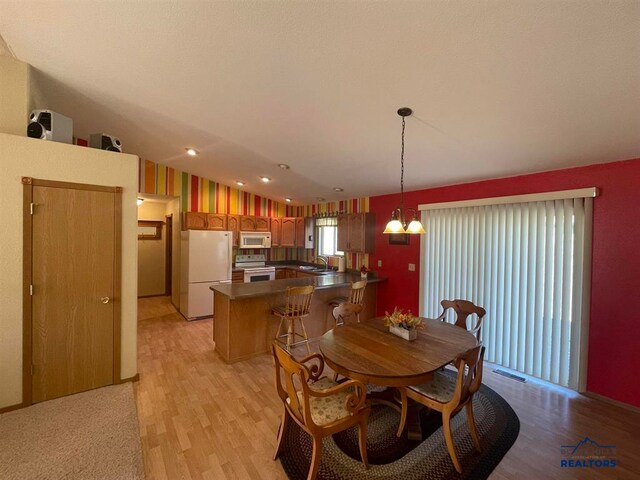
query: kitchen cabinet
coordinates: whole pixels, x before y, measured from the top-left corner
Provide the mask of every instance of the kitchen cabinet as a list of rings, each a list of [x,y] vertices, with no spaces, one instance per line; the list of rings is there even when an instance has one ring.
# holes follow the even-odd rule
[[[243,283],[244,281],[244,272],[245,271],[242,270],[238,271],[232,271],[232,283]]]
[[[317,276],[315,274],[307,272],[301,271],[296,271],[298,272],[293,272],[296,273],[297,278],[313,277]]]
[[[212,230],[225,231],[227,228],[227,215],[222,214],[207,213],[207,229]]]
[[[254,217],[255,223],[255,231],[260,232],[270,232],[271,226],[271,221],[270,217],[266,217],[261,216],[257,217]]]
[[[286,279],[287,277],[287,269],[281,269],[276,269],[275,275],[275,279],[277,280],[282,279]]]
[[[297,278],[297,271],[292,269],[286,269],[286,278]]]
[[[296,247],[296,217],[283,217],[282,222],[281,229],[280,246],[285,247]]]
[[[207,230],[207,213],[201,212],[183,212],[182,230]]]
[[[227,229],[232,232],[233,236],[233,246],[239,246],[240,217],[238,215],[227,215]]]
[[[372,253],[374,249],[375,235],[375,216],[371,213],[355,213],[351,214],[338,215],[337,238],[337,247],[339,251],[365,253]]]
[[[272,247],[276,247],[281,245],[281,240],[282,218],[271,218],[271,231]]]
[[[301,248],[305,247],[305,217],[296,217],[296,228],[295,226],[296,233],[296,247]]]
[[[244,216],[244,215],[240,217],[240,230],[241,232],[250,231],[256,231],[256,222],[255,217],[251,216]]]

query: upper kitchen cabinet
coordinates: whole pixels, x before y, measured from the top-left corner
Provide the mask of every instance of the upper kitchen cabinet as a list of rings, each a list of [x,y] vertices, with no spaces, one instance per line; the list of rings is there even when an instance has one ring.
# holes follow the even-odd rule
[[[305,217],[296,217],[296,247],[301,248],[305,247]]]
[[[339,251],[365,253],[372,253],[374,249],[375,229],[375,216],[371,213],[353,213],[353,214],[338,215],[337,238],[337,247]]]
[[[207,229],[210,230],[227,231],[227,217],[225,214],[221,214],[207,213]]]
[[[240,216],[236,215],[227,215],[227,229],[233,233],[233,246],[238,246],[239,244],[240,219]]]
[[[271,221],[270,217],[254,217],[255,223],[255,231],[262,232],[270,232],[271,230]]]
[[[296,217],[282,217],[281,231],[280,242],[280,246],[285,247],[296,247]]]
[[[241,216],[240,219],[240,231],[244,232],[245,231],[256,231],[256,217],[250,216]]]
[[[199,212],[183,212],[182,230],[207,230],[207,213]]]
[[[272,247],[281,246],[281,240],[282,218],[277,217],[271,219],[271,229]]]

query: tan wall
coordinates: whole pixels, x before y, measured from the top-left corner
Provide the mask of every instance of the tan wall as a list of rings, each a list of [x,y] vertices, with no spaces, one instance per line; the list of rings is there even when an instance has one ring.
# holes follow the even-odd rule
[[[30,105],[30,66],[9,56],[4,56],[0,55],[0,133],[7,133],[15,135],[26,136],[26,131]]]
[[[165,264],[166,226],[162,227],[162,239],[158,240],[149,240],[151,239],[138,240],[138,297],[165,294]],[[146,201],[138,207],[138,220],[146,220],[165,221],[167,203]]]
[[[122,226],[122,278],[121,378],[133,377],[137,372],[137,279],[137,215],[136,200],[137,194],[138,160],[137,156],[103,151],[89,148],[0,133],[0,217],[2,228],[0,239],[0,263],[2,270],[0,277],[0,387],[0,408],[21,403],[22,399],[22,192],[21,176],[28,176],[41,179],[123,187]]]

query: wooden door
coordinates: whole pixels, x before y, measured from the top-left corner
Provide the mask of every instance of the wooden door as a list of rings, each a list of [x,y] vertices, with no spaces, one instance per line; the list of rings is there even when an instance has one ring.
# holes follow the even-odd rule
[[[280,246],[281,242],[281,238],[282,218],[271,218],[271,228],[272,246]]]
[[[337,250],[344,252],[349,251],[348,245],[349,245],[349,215],[339,215],[337,218]]]
[[[262,232],[270,232],[271,226],[270,217],[254,217],[255,223],[255,231]]]
[[[25,221],[31,228],[31,283],[34,292],[31,298],[31,399],[34,403],[111,384],[119,380],[119,320],[120,316],[119,281],[120,193],[114,188],[85,186],[81,188],[52,186],[56,182],[41,182],[48,186],[37,185],[35,180],[31,191],[33,215]]]
[[[296,217],[296,228],[295,226],[296,233],[296,246],[299,248],[305,248],[305,217]]]
[[[197,230],[202,230],[207,229],[207,213],[199,212],[185,212],[182,227],[183,230],[188,230],[192,229]]]
[[[233,246],[239,246],[239,237],[240,217],[236,215],[227,215],[227,229],[233,233]]]
[[[287,247],[296,247],[296,217],[284,217],[282,220],[282,224],[280,242],[280,246]]]
[[[224,214],[208,213],[206,214],[207,220],[207,230],[227,231],[227,216]]]
[[[364,214],[356,213],[349,215],[349,242],[348,247],[350,251],[359,252],[364,252],[364,238],[365,240],[364,231]]]
[[[255,217],[249,216],[241,216],[240,219],[240,230],[241,232],[248,231],[255,231],[256,229]]]

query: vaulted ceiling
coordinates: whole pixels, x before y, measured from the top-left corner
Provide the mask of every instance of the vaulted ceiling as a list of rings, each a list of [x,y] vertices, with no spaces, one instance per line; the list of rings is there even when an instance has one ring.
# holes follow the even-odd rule
[[[14,56],[34,66],[38,106],[50,108],[73,118],[77,137],[100,131],[120,137],[127,152],[232,185],[238,178],[247,182],[246,189],[279,200],[288,195],[298,204],[314,202],[316,198],[341,199],[399,191],[400,122],[396,108],[410,106],[415,114],[407,120],[405,185],[411,189],[578,165],[640,157],[640,1],[520,1],[259,2],[151,1],[0,1],[0,32]],[[201,151],[198,157],[185,156],[185,146]],[[260,174],[274,178],[270,184],[260,183]],[[278,163],[290,164],[288,172],[278,168]]]

